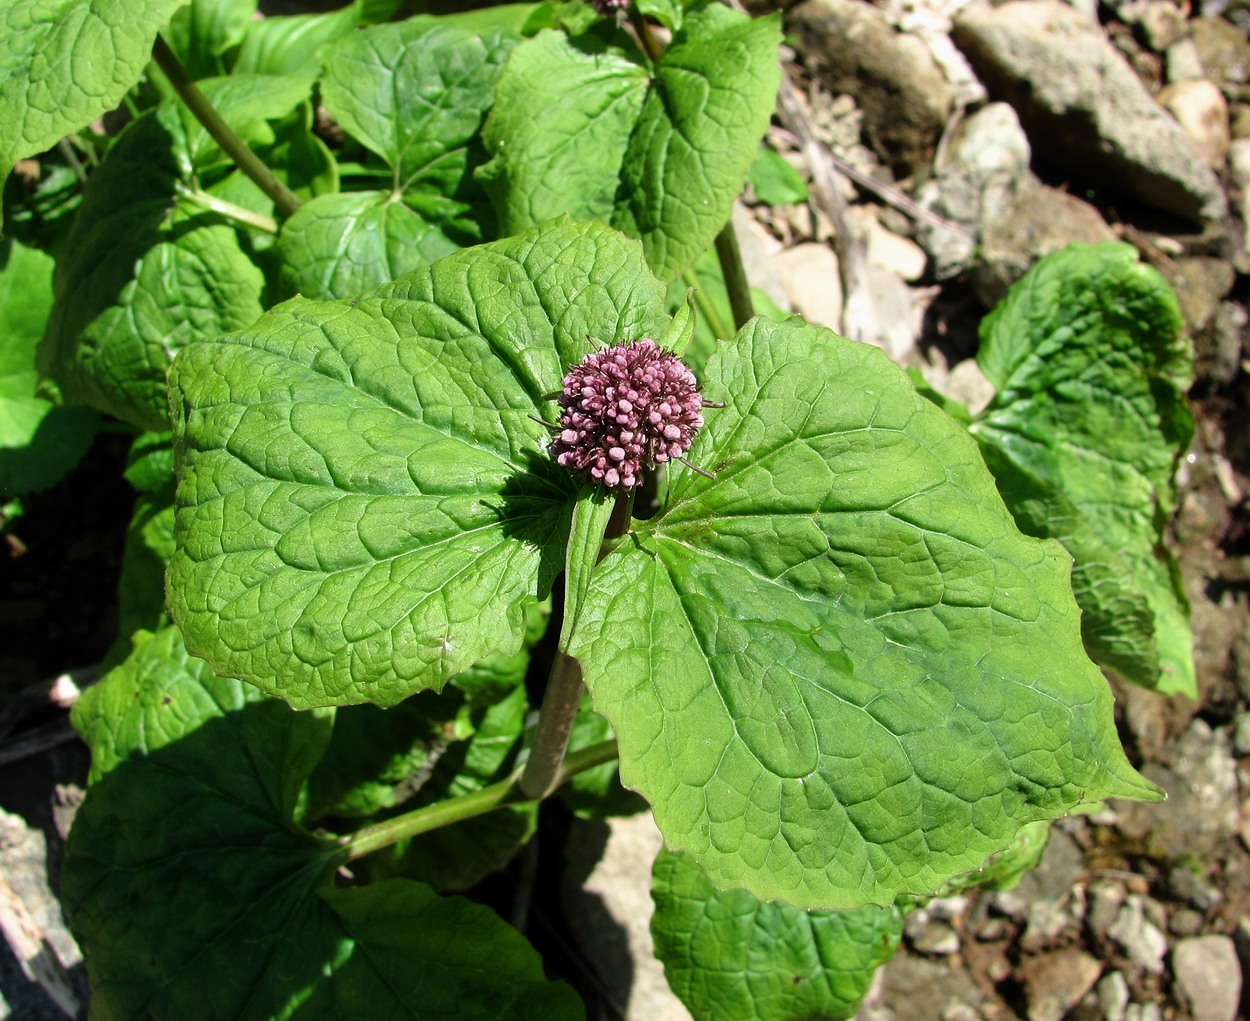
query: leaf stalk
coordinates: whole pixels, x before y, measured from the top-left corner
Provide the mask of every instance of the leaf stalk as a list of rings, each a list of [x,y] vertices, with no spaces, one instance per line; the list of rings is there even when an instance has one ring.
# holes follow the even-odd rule
[[[731,215],[715,239],[715,248],[725,282],[735,325],[735,331],[742,328],[755,314],[748,281]]]
[[[299,200],[252,151],[227,123],[199,89],[161,35],[157,34],[153,48],[153,58],[183,102],[209,134],[245,174],[273,201],[278,212],[285,217],[292,215],[301,205]]]

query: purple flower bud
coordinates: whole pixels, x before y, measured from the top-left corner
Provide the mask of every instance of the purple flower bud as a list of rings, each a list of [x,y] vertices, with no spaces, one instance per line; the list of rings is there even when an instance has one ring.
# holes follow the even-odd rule
[[[559,403],[564,410],[550,450],[558,463],[585,480],[611,488],[632,489],[640,483],[642,471],[686,453],[702,423],[703,400],[694,373],[673,354],[650,339],[612,346],[588,355],[565,375]]]

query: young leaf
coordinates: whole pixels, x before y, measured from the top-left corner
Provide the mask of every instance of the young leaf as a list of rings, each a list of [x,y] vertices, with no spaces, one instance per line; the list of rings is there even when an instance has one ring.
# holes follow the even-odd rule
[[[284,227],[280,244],[287,283],[304,296],[319,298],[353,297],[455,250],[467,227],[480,238],[480,227],[471,223],[474,208],[487,205],[473,179],[471,146],[491,102],[495,78],[517,37],[497,28],[477,35],[457,25],[461,19],[418,18],[376,26],[344,37],[323,51],[327,67],[321,90],[326,107],[349,133],[382,158],[393,171],[390,190],[320,197],[301,208]]]
[[[762,903],[743,890],[719,891],[688,856],[661,849],[654,863],[652,889],[656,910],[651,925],[657,956],[664,964],[669,985],[698,1021],[797,1021],[809,1018],[841,1019],[853,1017],[878,967],[890,959],[898,948],[902,933],[902,916],[897,908],[869,906],[844,912],[803,912],[784,902]]]
[[[780,78],[776,52],[781,39],[779,16],[754,19],[716,3],[689,11],[670,45],[651,69],[637,50],[603,42],[592,34],[572,39],[548,30],[517,47],[502,77],[483,138],[495,158],[481,172],[505,230],[516,230],[563,212],[578,218],[610,218],[613,225],[643,241],[651,269],[663,280],[673,280],[705,250],[728,218],[771,115]]]
[[[1181,318],[1174,293],[1156,271],[1139,263],[1131,245],[1073,245],[1039,262],[982,324],[978,363],[999,393],[971,426],[1023,531],[1061,540],[1076,559],[1072,585],[1084,613],[1084,635],[1092,657],[1136,682],[1167,693],[1196,691],[1186,603],[1163,539],[1163,530],[1176,504],[1175,470],[1192,437],[1193,424],[1183,395],[1192,378],[1192,351],[1180,332]]]
[[[520,648],[529,597],[545,593],[563,563],[575,482],[548,457],[549,431],[530,416],[550,419],[554,405],[545,398],[594,345],[659,335],[665,323],[662,289],[646,269],[640,248],[601,224],[554,224],[511,239],[456,253],[356,301],[335,303],[294,299],[267,314],[250,330],[185,349],[170,372],[178,465],[178,551],[170,568],[170,608],[192,647],[225,674],[241,676],[300,707],[369,701],[385,706],[444,681],[491,653]]]
[[[193,79],[203,79],[225,74],[229,69],[223,59],[224,54],[243,39],[256,12],[257,0],[193,0],[176,12],[162,35]]]
[[[327,742],[332,716],[325,712],[300,713],[240,682],[213,677],[204,663],[187,656],[174,629],[143,640],[130,659],[85,695],[74,710],[74,722],[93,749],[93,781],[67,843],[61,891],[71,926],[83,946],[93,993],[92,1016],[102,1020],[227,1018],[248,1021],[297,1016],[418,1018],[434,1015],[487,1019],[578,1018],[581,1010],[571,989],[545,982],[536,953],[491,911],[457,898],[440,898],[424,884],[395,880],[360,889],[334,890],[327,878],[342,856],[337,843],[310,836],[294,823],[299,792]]]
[[[235,229],[199,208],[178,202],[177,193],[189,156],[176,108],[169,105],[130,124],[91,179],[54,276],[56,303],[39,351],[39,370],[56,381],[66,399],[81,401],[148,430],[168,429],[165,375],[173,353],[192,340],[240,328],[260,315],[263,277],[241,248]]]
[[[357,0],[338,10],[326,13],[267,17],[252,24],[240,48],[233,71],[237,73],[320,76],[323,68],[321,48],[355,29],[360,22],[360,4]]]
[[[85,407],[58,407],[37,394],[39,380],[36,368],[36,348],[52,307],[52,280],[54,261],[49,255],[11,240],[0,242],[0,494],[7,498],[40,490],[57,483],[89,449],[94,438],[99,415]]]
[[[1132,771],[1117,741],[1106,682],[1083,654],[1064,550],[1019,534],[967,432],[919,396],[882,353],[792,318],[780,324],[756,318],[709,362],[704,392],[730,406],[708,413],[709,423],[687,456],[717,472],[715,480],[681,471],[670,489],[669,505],[607,554],[594,578],[573,646],[595,703],[619,736],[621,780],[647,797],[670,847],[690,852],[719,888],[743,886],[762,899],[784,899],[802,908],[852,907],[930,891],[1004,847],[1021,826],[1109,796],[1154,798],[1158,791]]]
[[[62,136],[78,131],[117,105],[138,79],[148,60],[158,30],[186,0],[151,0],[137,5],[124,0],[9,0],[0,27],[0,182],[6,178],[16,161],[52,147]]]

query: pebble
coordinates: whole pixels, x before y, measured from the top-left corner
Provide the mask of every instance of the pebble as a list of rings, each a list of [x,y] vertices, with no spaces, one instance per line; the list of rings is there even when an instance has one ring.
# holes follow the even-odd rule
[[[1223,903],[1225,898],[1221,891],[1209,881],[1206,876],[1183,864],[1172,866],[1168,875],[1168,888],[1175,898],[1200,911],[1209,911]]]
[[[1137,895],[1130,895],[1120,909],[1114,922],[1107,931],[1107,935],[1119,945],[1132,963],[1152,974],[1161,974],[1163,970],[1163,961],[1168,949],[1166,936],[1160,928],[1146,918],[1145,898]]]
[[[1125,1014],[1125,1021],[1163,1021],[1162,1011],[1159,1005],[1155,1003],[1135,1004],[1128,1005]]]
[[[1098,979],[1101,969],[1099,961],[1091,955],[1079,949],[1069,948],[1042,957],[1026,959],[1021,967],[1028,1005],[1028,1021],[1060,1021],[1085,995]]]
[[[1217,169],[1224,165],[1230,144],[1229,112],[1227,103],[1220,89],[1208,79],[1198,79],[1171,83],[1156,95],[1156,100],[1175,117],[1192,141],[1199,155],[1208,166]]]
[[[1119,882],[1101,881],[1090,885],[1088,892],[1088,908],[1086,916],[1086,923],[1091,933],[1097,939],[1106,938],[1108,931],[1114,922],[1127,896],[1124,888]]]
[[[1178,996],[1188,1004],[1193,1021],[1235,1021],[1241,994],[1242,974],[1233,939],[1220,935],[1207,935],[1180,940],[1173,951],[1172,964]]]
[[[841,328],[843,300],[837,259],[830,246],[813,242],[800,244],[778,253],[774,260],[787,295],[794,308],[811,323],[827,326],[839,332]]]
[[[1130,991],[1125,976],[1116,970],[1108,973],[1097,984],[1097,997],[1104,1021],[1125,1021],[1126,1012],[1130,999]]]
[[[1233,742],[1234,753],[1241,756],[1250,756],[1250,711],[1240,711],[1235,719]]]

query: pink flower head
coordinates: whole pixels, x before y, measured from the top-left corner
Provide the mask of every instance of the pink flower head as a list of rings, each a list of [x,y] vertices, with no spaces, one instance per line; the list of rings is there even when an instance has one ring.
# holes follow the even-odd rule
[[[673,354],[648,338],[629,343],[611,346],[587,356],[565,375],[559,403],[564,410],[550,450],[558,463],[589,483],[629,490],[640,484],[642,471],[682,455],[690,448],[696,432],[703,424],[703,402],[694,373]]]
[[[600,15],[606,16],[620,10],[626,9],[629,5],[630,0],[590,0],[591,4]]]

